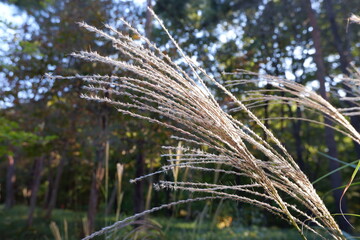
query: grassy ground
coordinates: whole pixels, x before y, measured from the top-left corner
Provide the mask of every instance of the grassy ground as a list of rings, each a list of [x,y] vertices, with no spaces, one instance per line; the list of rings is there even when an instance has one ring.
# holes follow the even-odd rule
[[[147,239],[195,240],[240,239],[267,239],[271,240],[290,239],[300,239],[298,235],[294,230],[290,229],[267,228],[261,227],[242,227],[235,224],[227,228],[219,229],[208,221],[198,222],[200,221],[186,221],[182,219],[159,217],[151,218],[152,225],[159,227],[159,231],[154,230],[155,228],[147,224],[139,227],[140,231],[134,230],[134,227],[129,227],[113,235],[110,239],[123,239],[126,235],[130,234],[128,239],[141,239],[146,232]],[[45,220],[41,217],[44,213],[39,210],[36,211],[33,227],[28,228],[26,225],[27,208],[24,206],[17,206],[10,210],[5,210],[0,205],[0,239],[4,240],[11,239],[18,240],[23,239],[30,240],[35,239],[39,240],[46,239],[54,239],[49,226],[50,222],[54,221],[58,227],[63,240],[81,239],[83,231],[82,220],[86,215],[82,212],[75,212],[67,210],[54,210],[52,220]],[[98,218],[97,227],[105,226],[105,219],[101,214]],[[65,225],[67,225],[67,231],[65,231]],[[113,219],[107,221],[111,223]],[[96,239],[105,239],[103,237]]]

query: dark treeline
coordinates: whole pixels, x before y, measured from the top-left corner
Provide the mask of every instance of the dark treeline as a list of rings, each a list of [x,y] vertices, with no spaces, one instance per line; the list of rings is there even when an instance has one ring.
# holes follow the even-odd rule
[[[347,20],[351,13],[359,13],[360,7],[357,1],[324,0],[320,1],[281,0],[277,1],[216,0],[148,0],[141,3],[117,0],[9,0],[2,3],[14,6],[17,14],[23,14],[24,20],[20,25],[2,20],[0,24],[3,31],[1,38],[0,79],[0,202],[7,210],[15,205],[25,205],[29,207],[26,225],[31,226],[34,220],[34,208],[42,208],[42,215],[35,217],[50,220],[54,209],[60,208],[87,212],[87,231],[94,232],[96,215],[100,213],[119,214],[119,204],[123,213],[130,214],[179,198],[175,193],[153,191],[151,178],[132,185],[129,180],[157,170],[164,159],[159,156],[166,152],[161,146],[173,143],[170,137],[172,132],[162,127],[119,114],[116,109],[105,104],[92,104],[80,98],[83,83],[77,79],[65,80],[50,80],[45,74],[59,75],[120,74],[119,70],[105,65],[80,61],[70,56],[71,51],[93,50],[122,59],[127,57],[115,51],[111,44],[80,28],[76,23],[83,21],[101,29],[106,22],[135,39],[139,36],[121,26],[119,18],[123,17],[137,27],[174,59],[180,58],[175,48],[146,9],[148,5],[161,17],[171,33],[185,51],[220,82],[231,78],[223,72],[232,72],[241,69],[283,77],[315,88],[323,96],[338,106],[348,107],[349,103],[338,102],[336,95],[346,90],[339,80],[341,76],[349,75],[350,62],[360,64],[360,27],[348,24]],[[313,181],[343,164],[330,159],[335,158],[348,163],[360,158],[360,148],[349,139],[336,133],[331,129],[296,120],[264,120],[266,124],[285,145],[302,169]],[[284,105],[277,107],[266,104],[254,111],[259,118],[284,117],[302,117],[305,113],[301,106],[294,108]],[[346,184],[354,169],[346,168],[317,183],[315,187],[321,194]],[[359,213],[358,186],[352,186],[343,201],[343,212]],[[190,172],[168,173],[168,178],[201,178],[213,183],[219,177],[215,174],[195,175]],[[342,189],[330,193],[323,199],[332,212],[339,212],[338,208]],[[195,217],[198,211],[190,205],[184,207],[187,220]],[[174,207],[163,214],[179,216],[180,209]],[[360,120],[352,116],[351,123],[360,131]],[[338,220],[342,229],[351,231],[341,216]],[[228,100],[218,93],[217,98],[225,105]],[[247,88],[236,89],[239,99]],[[240,180],[230,175],[229,179],[235,183]],[[352,223],[359,225],[359,220],[351,218]],[[321,116],[314,116],[316,120],[323,121]]]

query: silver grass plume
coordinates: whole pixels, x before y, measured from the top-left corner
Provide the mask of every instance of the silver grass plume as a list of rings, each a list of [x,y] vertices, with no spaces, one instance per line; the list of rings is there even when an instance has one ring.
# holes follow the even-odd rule
[[[229,73],[227,74],[233,76],[234,80],[226,81],[226,87],[231,88],[245,84],[258,87],[260,83],[270,84],[274,89],[262,89],[250,90],[246,92],[247,96],[242,101],[246,102],[245,106],[252,109],[267,104],[294,104],[298,106],[302,106],[304,109],[325,117],[338,126],[336,127],[305,117],[301,118],[295,117],[280,117],[261,119],[262,120],[278,120],[282,119],[289,120],[300,120],[318,124],[331,128],[349,137],[356,142],[360,144],[360,135],[346,117],[360,115],[360,73],[354,67],[354,78],[347,77],[342,79],[343,83],[350,90],[340,89],[346,93],[346,96],[339,97],[340,100],[350,102],[354,105],[354,107],[342,108],[337,108],[310,88],[301,84],[288,80],[273,76],[240,70],[236,73]],[[228,111],[236,112],[242,109],[234,107]],[[245,75],[253,77],[249,79],[242,78]]]
[[[304,231],[309,231],[324,239],[344,239],[338,226],[308,179],[281,143],[248,108],[229,91],[194,63],[186,56],[158,17],[149,9],[167,34],[190,69],[190,73],[184,70],[126,21],[122,20],[129,29],[140,37],[140,41],[135,40],[110,26],[106,25],[107,32],[100,30],[85,23],[79,23],[82,27],[112,42],[114,47],[130,61],[122,61],[90,51],[82,51],[72,54],[72,56],[89,61],[104,63],[132,73],[131,77],[126,76],[80,75],[66,77],[58,76],[49,77],[61,79],[81,79],[89,84],[84,88],[90,93],[81,95],[87,100],[111,104],[121,113],[162,125],[178,133],[173,138],[184,143],[182,147],[163,146],[167,149],[173,150],[174,154],[165,154],[164,157],[169,157],[169,165],[154,173],[132,180],[134,182],[155,174],[165,173],[175,168],[187,168],[196,171],[217,172],[221,174],[241,175],[249,179],[251,184],[235,185],[229,183],[211,184],[204,182],[181,182],[161,181],[154,186],[158,189],[167,189],[187,191],[200,195],[198,197],[165,204],[124,219],[100,230],[84,238],[89,239],[102,234],[111,232],[146,214],[178,204],[211,199],[230,199],[263,208],[294,226],[304,240],[306,239]],[[214,86],[223,93],[248,116],[248,120],[242,121],[235,119],[221,107],[207,86],[205,82]],[[267,135],[267,141],[249,127],[252,121]],[[263,155],[265,160],[257,159],[251,149],[255,149]],[[110,93],[108,97],[103,97],[104,93]],[[220,164],[221,168],[213,167]],[[148,112],[155,113],[148,116]]]
[[[226,86],[230,88],[245,84],[250,85],[257,88],[265,83],[272,86],[272,89],[262,89],[250,90],[246,92],[247,96],[244,99],[245,105],[251,109],[271,104],[290,105],[300,106],[306,111],[310,111],[312,115],[299,117],[271,117],[260,119],[264,121],[275,120],[298,120],[312,123],[330,128],[350,138],[355,142],[360,144],[360,134],[349,121],[347,117],[360,115],[360,71],[353,66],[349,69],[352,73],[352,77],[345,77],[341,78],[344,88],[331,87],[335,95],[337,95],[338,99],[347,103],[351,103],[352,107],[337,108],[309,87],[300,84],[292,81],[273,76],[240,70],[236,73],[229,73],[235,80],[226,81]],[[341,201],[358,171],[360,164],[360,159],[349,182],[345,188],[340,199],[340,211],[347,223],[354,228],[345,217],[342,208]],[[310,117],[315,114],[322,116],[328,120],[333,124],[327,124],[321,121],[314,120]],[[240,110],[237,106],[230,109],[231,112],[236,112]],[[339,90],[343,91],[346,95],[337,93]],[[240,78],[245,75],[246,77],[250,76],[253,78]]]

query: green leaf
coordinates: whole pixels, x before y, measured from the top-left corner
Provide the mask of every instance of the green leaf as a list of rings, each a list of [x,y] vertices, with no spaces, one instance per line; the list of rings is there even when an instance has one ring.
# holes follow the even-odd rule
[[[354,228],[348,221],[344,216],[344,215],[342,211],[342,200],[345,194],[351,185],[360,167],[360,160],[359,160],[357,165],[353,173],[349,182],[345,188],[341,196],[339,205],[340,209],[341,212],[344,218],[349,224],[351,226]]]
[[[312,182],[313,185],[318,182],[322,180],[336,172],[348,167],[352,167],[356,165],[353,164],[355,163],[360,160],[356,160],[350,163],[348,163],[324,175]],[[342,160],[341,162],[343,163]]]

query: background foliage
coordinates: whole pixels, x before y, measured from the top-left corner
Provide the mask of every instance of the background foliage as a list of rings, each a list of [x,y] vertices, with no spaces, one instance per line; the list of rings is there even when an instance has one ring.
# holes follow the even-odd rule
[[[119,16],[145,31],[145,23],[150,21],[151,31],[147,30],[151,39],[175,60],[180,57],[162,30],[146,14],[146,4],[151,5],[187,54],[220,81],[230,78],[223,73],[242,69],[283,77],[318,89],[320,83],[316,80],[315,49],[304,1],[276,0],[271,1],[213,0],[179,1],[175,0],[139,1],[103,0],[46,0],[40,1],[4,0],[0,6],[12,7],[12,14],[22,16],[21,22],[17,23],[5,18],[0,18],[0,153],[0,201],[7,209],[0,212],[13,217],[0,220],[0,226],[5,226],[1,234],[10,239],[14,234],[24,237],[51,237],[48,226],[51,220],[57,220],[60,229],[65,218],[69,222],[72,214],[67,211],[81,212],[81,218],[72,221],[69,232],[78,238],[87,233],[83,222],[97,215],[95,225],[89,225],[90,230],[97,229],[114,220],[117,207],[121,202],[121,216],[126,215],[179,198],[182,193],[152,191],[151,179],[140,184],[130,184],[128,180],[159,168],[163,151],[160,146],[171,142],[171,132],[161,127],[118,114],[115,109],[103,105],[91,104],[79,98],[83,83],[77,80],[50,80],[44,77],[45,73],[67,75],[76,74],[118,74],[119,70],[101,64],[81,62],[69,56],[72,51],[92,49],[119,58],[126,58],[114,51],[110,44],[79,28],[75,22],[82,21],[100,28],[105,22],[126,32],[119,23]],[[341,91],[340,77],[346,73],[350,62],[359,63],[360,31],[359,26],[346,24],[351,13],[359,13],[360,7],[357,1],[323,0],[312,3],[321,32],[321,44],[326,71],[326,85],[333,104],[341,106],[336,97]],[[286,229],[288,224],[274,219],[266,213],[245,205],[215,202],[206,204],[195,204],[171,209],[159,213],[161,230],[168,234],[177,222],[194,223],[192,238],[199,239],[203,221],[207,229],[214,229],[231,227],[231,231],[244,233],[246,228],[260,238],[261,230],[256,226]],[[296,121],[265,121],[266,124],[287,147],[312,182],[329,172],[329,162],[334,161],[328,154],[323,127]],[[338,207],[330,191],[347,183],[353,168],[343,168],[336,184],[326,177],[314,185],[332,213],[338,212]],[[282,105],[266,105],[253,111],[257,116],[266,118],[280,116],[290,117],[305,114],[301,108],[292,108]],[[360,153],[349,138],[339,135],[335,135],[339,160],[348,163],[360,158]],[[347,193],[348,212],[358,213],[360,209],[359,198],[359,185],[354,184]],[[205,179],[209,182],[222,181],[218,176],[209,174],[198,176],[190,172],[180,172],[178,178]],[[122,199],[117,193],[117,162],[124,166],[122,181]],[[356,235],[360,224],[359,219],[349,218],[356,230],[341,226]],[[12,201],[7,204],[9,192],[5,190],[10,178],[13,183]],[[24,206],[37,207],[33,220],[29,220],[30,213]],[[173,216],[172,224],[161,222],[163,216]],[[240,99],[247,88],[233,89]],[[225,105],[228,99],[216,92],[219,101]],[[62,214],[52,214],[53,209],[65,209]],[[35,230],[46,222],[46,231]],[[15,221],[14,229],[5,224]],[[235,184],[240,179],[230,176]],[[11,156],[14,160],[11,168],[9,163]],[[181,230],[170,234],[181,235]],[[318,115],[314,119],[322,120]],[[11,210],[14,205],[20,205]]]

